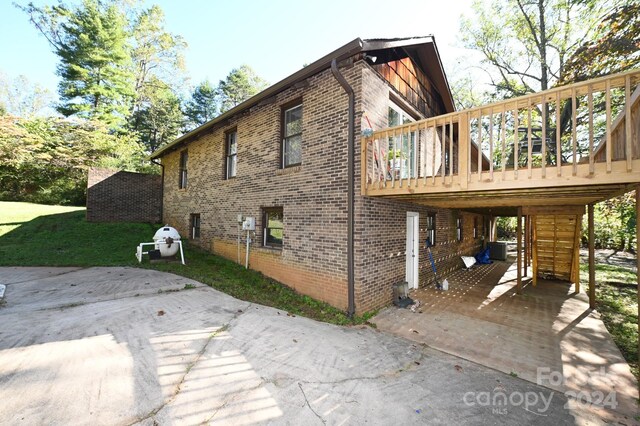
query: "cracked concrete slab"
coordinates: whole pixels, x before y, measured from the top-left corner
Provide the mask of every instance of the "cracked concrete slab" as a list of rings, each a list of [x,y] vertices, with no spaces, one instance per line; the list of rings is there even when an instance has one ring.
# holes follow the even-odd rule
[[[272,308],[243,302],[204,286],[184,291],[184,281],[174,275],[131,268],[89,268],[9,286],[6,306],[0,308],[0,419],[10,424],[111,424],[124,425],[187,424],[482,424],[576,424],[575,414],[564,408],[567,398],[549,389],[367,327],[340,327],[291,316]],[[513,398],[505,404],[485,403],[484,396],[502,395]],[[7,268],[0,268],[0,275],[7,276]]]

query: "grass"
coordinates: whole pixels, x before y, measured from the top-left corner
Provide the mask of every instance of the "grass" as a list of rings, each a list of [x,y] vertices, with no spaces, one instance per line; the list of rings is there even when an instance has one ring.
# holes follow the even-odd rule
[[[0,202],[0,266],[139,266],[134,255],[136,246],[141,242],[149,242],[160,225],[129,223],[90,223],[85,221],[85,209],[76,207],[46,206],[26,203]],[[373,313],[351,318],[338,309],[297,292],[253,270],[247,270],[235,263],[195,247],[190,247],[186,241],[185,248],[186,266],[176,263],[143,263],[141,267],[174,273],[199,281],[239,299],[273,307],[292,315],[298,315],[333,324],[348,325],[366,323]]]
[[[627,268],[603,264],[596,264],[596,309],[600,314],[607,329],[636,377],[640,380],[640,373],[638,361],[638,324],[637,277],[635,272]],[[588,265],[581,263],[581,279],[582,283],[588,283]]]

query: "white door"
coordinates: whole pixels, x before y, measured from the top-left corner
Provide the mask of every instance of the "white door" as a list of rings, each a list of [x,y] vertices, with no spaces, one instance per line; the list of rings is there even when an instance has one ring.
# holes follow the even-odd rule
[[[419,252],[419,214],[414,212],[407,212],[406,256],[406,279],[409,288],[418,288],[419,278],[418,270]]]

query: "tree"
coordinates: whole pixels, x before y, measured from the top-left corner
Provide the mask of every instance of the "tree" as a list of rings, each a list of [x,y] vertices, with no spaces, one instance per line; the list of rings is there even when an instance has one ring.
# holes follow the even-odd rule
[[[593,39],[587,40],[572,53],[567,62],[562,82],[582,81],[601,76],[625,71],[637,67],[640,63],[640,3],[632,2],[613,9],[610,13],[605,16],[596,28]]]
[[[594,0],[515,0],[484,2],[476,0],[472,7],[477,20],[463,19],[461,26],[462,39],[466,47],[480,52],[483,56],[482,64],[496,90],[496,98],[508,98],[551,88],[557,81],[564,81],[566,61],[579,45],[593,36],[595,27],[605,7],[610,7],[609,2],[601,2]]]
[[[220,96],[220,112],[223,113],[248,99],[267,87],[267,82],[255,74],[251,67],[247,65],[243,65],[238,68],[232,70],[225,79],[220,81],[218,88]]]
[[[0,118],[0,200],[16,200],[45,203],[81,205],[85,202],[86,174],[88,168],[94,166],[107,166],[136,171],[143,168],[144,151],[134,138],[126,135],[118,135],[111,132],[100,122],[89,122],[85,120],[54,117],[41,117],[23,118],[7,115]]]
[[[132,116],[132,128],[139,135],[141,143],[145,146],[147,152],[153,152],[163,145],[169,142],[177,136],[183,126],[184,117],[180,107],[180,99],[173,92],[170,87],[160,80],[152,76],[149,82],[139,106]]]
[[[131,69],[131,57],[127,31],[127,23],[125,15],[113,2],[105,2],[98,0],[83,0],[81,4],[72,8],[62,3],[56,6],[37,7],[32,3],[25,7],[19,7],[29,14],[31,21],[46,38],[60,59],[56,72],[61,78],[59,93],[62,102],[57,108],[59,112],[66,116],[74,115],[89,119],[96,119],[105,123],[111,128],[118,128],[123,125],[128,114],[134,93],[134,81]]]
[[[23,117],[27,117],[35,115],[41,112],[46,108],[52,106],[54,100],[53,93],[37,84],[31,83],[25,76],[21,75],[12,79],[0,72],[0,104],[3,108],[5,113]]]
[[[133,16],[131,25],[132,43],[133,47],[131,52],[135,82],[135,101],[133,107],[133,113],[153,99],[152,93],[157,92],[159,80],[165,86],[176,88],[184,85],[184,63],[183,52],[187,45],[182,37],[167,32],[164,27],[165,22],[164,13],[159,6],[154,5],[148,9],[131,11]]]
[[[197,85],[191,95],[191,99],[185,104],[185,114],[189,127],[193,128],[199,126],[216,117],[218,113],[218,92],[216,88],[212,86],[208,79]]]

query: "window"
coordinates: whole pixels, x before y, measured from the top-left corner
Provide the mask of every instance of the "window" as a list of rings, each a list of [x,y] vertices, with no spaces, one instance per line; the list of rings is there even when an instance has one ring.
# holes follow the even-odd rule
[[[435,245],[436,243],[436,232],[435,228],[436,224],[436,213],[432,213],[427,215],[427,224],[426,228],[427,232],[427,236],[430,245]]]
[[[473,236],[474,239],[479,238],[478,225],[478,218],[476,217],[474,217],[474,221]]]
[[[232,178],[236,176],[237,164],[237,131],[233,130],[226,133],[226,171],[225,178],[228,179]]]
[[[283,208],[281,207],[263,208],[263,247],[282,248],[283,242]]]
[[[283,109],[283,127],[282,158],[282,168],[298,165],[302,163],[302,104],[287,109]]]
[[[187,172],[188,152],[185,150],[180,153],[179,177],[179,188],[182,189],[187,187]]]
[[[200,214],[191,214],[190,217],[190,230],[191,228],[190,236],[192,239],[196,239],[200,238]]]
[[[458,241],[462,241],[463,239],[463,231],[462,218],[458,218],[456,219],[457,239]]]
[[[395,175],[395,179],[404,179],[417,177],[417,163],[416,132],[410,132],[396,135],[389,138],[388,156],[390,169]],[[390,101],[388,109],[388,126],[391,127],[402,125],[415,121],[412,117],[394,102]]]

